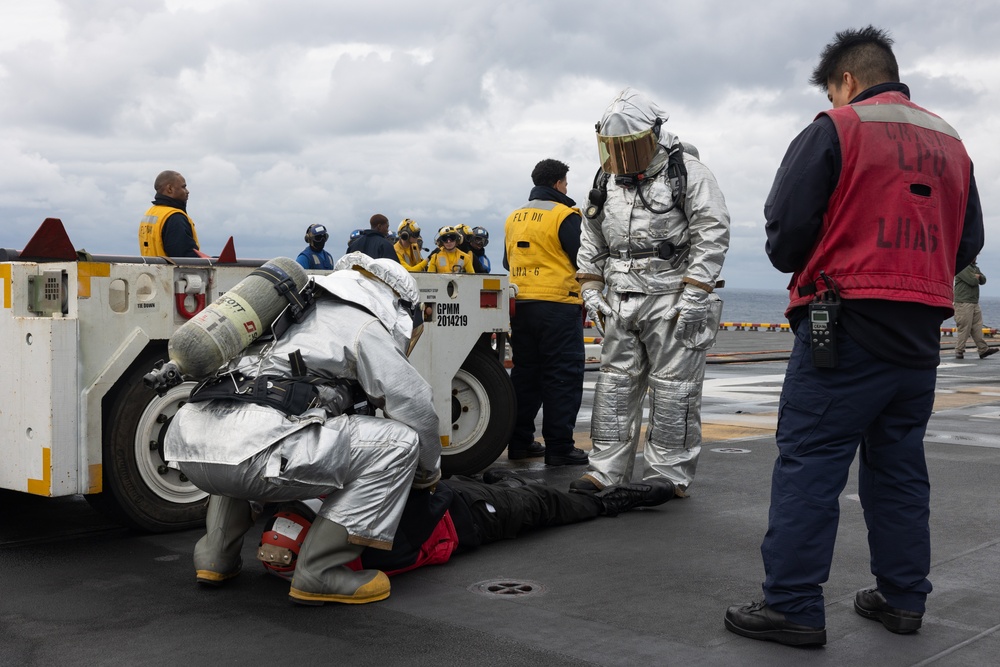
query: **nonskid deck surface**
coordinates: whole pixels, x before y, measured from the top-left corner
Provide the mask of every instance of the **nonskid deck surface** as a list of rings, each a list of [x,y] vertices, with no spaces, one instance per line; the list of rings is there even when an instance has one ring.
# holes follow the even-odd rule
[[[244,574],[218,590],[196,586],[190,556],[201,531],[142,536],[117,528],[92,512],[81,498],[45,499],[0,491],[6,518],[0,523],[0,571],[5,572],[0,600],[0,664],[38,665],[173,664],[259,664],[262,659],[288,665],[339,664],[420,665],[799,665],[807,661],[816,665],[994,665],[1000,641],[1000,354],[980,362],[975,354],[955,362],[944,337],[937,399],[925,442],[932,483],[932,592],[921,631],[911,636],[894,635],[852,611],[854,591],[872,584],[866,538],[854,473],[842,498],[838,543],[826,593],[828,644],[822,649],[797,649],[737,637],[723,629],[725,607],[759,597],[763,570],[758,547],[766,527],[777,406],[791,335],[784,332],[722,332],[706,370],[703,416],[705,444],[690,498],[613,518],[537,532],[454,557],[450,563],[396,576],[389,600],[365,606],[296,607],[287,601],[287,583],[266,574],[254,558],[258,529],[250,532],[244,546]],[[529,477],[565,488],[581,468],[545,468],[540,459],[508,463],[503,456],[497,465],[518,469]],[[587,373],[584,405],[577,424],[578,446],[589,448],[589,423],[596,373]]]

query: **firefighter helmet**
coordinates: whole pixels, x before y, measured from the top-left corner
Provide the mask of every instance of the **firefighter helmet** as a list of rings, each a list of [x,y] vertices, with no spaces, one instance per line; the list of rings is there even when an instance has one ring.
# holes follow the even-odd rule
[[[316,516],[315,512],[304,503],[299,501],[293,501],[279,506],[264,528],[258,548],[257,557],[267,571],[281,578],[290,580],[293,575],[298,556],[309,529]]]

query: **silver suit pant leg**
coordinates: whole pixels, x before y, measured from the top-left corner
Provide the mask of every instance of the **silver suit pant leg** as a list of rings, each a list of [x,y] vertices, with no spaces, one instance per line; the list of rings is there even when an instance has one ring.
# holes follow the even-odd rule
[[[214,463],[182,462],[180,468],[196,486],[212,494],[265,502],[276,502],[324,497],[319,515],[345,527],[352,543],[386,549],[390,548],[417,465],[419,438],[414,429],[393,420],[366,416],[341,416],[322,423],[318,422],[294,432],[250,458],[236,465]]]
[[[618,315],[607,321],[602,353],[602,363],[595,390],[591,429],[592,447],[588,474],[602,486],[625,483],[631,481],[641,428],[642,408],[645,397],[648,366],[646,351],[640,339],[636,317],[641,315],[639,304],[645,295],[631,295],[625,299],[612,292],[608,300]]]
[[[692,483],[701,449],[701,394],[704,376],[706,349],[691,349],[674,338],[675,321],[666,322],[664,316],[676,301],[676,295],[659,295],[649,304],[648,321],[660,323],[648,327],[643,338],[650,361],[649,381],[650,412],[644,448],[643,480],[659,476],[668,478],[683,492]]]
[[[658,477],[668,478],[683,492],[692,483],[701,449],[701,425],[700,414],[701,400],[700,385],[689,382],[679,382],[651,377],[649,381],[650,389],[650,419],[644,449],[643,479]]]
[[[602,485],[630,482],[640,432],[642,404],[648,387],[650,398],[650,413],[644,448],[643,478],[667,477],[681,490],[686,490],[693,480],[701,447],[701,391],[704,375],[705,349],[692,349],[674,338],[675,321],[668,321],[665,316],[680,297],[680,293],[653,295],[630,294],[626,298],[615,294],[609,301],[617,314],[607,331],[602,356],[602,366],[595,393],[592,431],[593,447],[589,475]]]
[[[347,528],[350,543],[390,550],[414,476],[419,456],[419,437],[415,431],[402,423],[387,419],[359,416],[351,418],[351,460],[341,491],[326,498],[317,514]]]

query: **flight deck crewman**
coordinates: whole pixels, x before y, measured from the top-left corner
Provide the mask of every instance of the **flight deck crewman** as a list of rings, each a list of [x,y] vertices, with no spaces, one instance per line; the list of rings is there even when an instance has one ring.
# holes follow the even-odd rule
[[[435,239],[436,247],[427,258],[426,272],[437,273],[474,273],[471,253],[466,253],[458,249],[464,237],[457,227],[451,226],[440,227]]]
[[[189,192],[184,177],[176,171],[167,170],[160,173],[155,180],[154,186],[156,194],[151,206],[140,221],[139,234],[140,255],[145,256],[174,257],[209,257],[201,252],[194,223],[186,211]]]
[[[398,260],[409,272],[421,272],[426,269],[427,261],[421,254],[421,229],[412,219],[406,218],[398,225],[397,240],[394,245]]]

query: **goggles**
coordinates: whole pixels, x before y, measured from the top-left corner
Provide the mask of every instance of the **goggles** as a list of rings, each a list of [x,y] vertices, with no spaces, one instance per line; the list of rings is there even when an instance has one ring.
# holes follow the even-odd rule
[[[657,136],[652,127],[644,131],[627,135],[611,136],[597,135],[600,161],[604,172],[615,175],[636,174],[643,172],[649,165],[658,149]]]
[[[441,237],[441,242],[446,242],[450,241],[457,242],[459,238],[457,234],[446,234]]]

